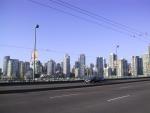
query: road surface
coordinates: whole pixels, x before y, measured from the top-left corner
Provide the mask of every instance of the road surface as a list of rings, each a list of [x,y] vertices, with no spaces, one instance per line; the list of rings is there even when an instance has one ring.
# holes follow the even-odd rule
[[[53,90],[37,92],[20,93],[12,94],[0,94],[0,113],[150,113],[150,81],[144,81],[142,82],[137,82],[131,83],[101,86],[83,88],[69,89],[57,90]]]

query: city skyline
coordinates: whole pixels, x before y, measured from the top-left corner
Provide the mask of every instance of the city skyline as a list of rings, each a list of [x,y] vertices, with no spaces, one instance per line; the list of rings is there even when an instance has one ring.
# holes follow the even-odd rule
[[[61,59],[62,60],[58,60],[50,58],[45,61],[46,62],[41,62],[42,60],[41,61],[38,57],[35,59],[39,61],[43,64],[43,65],[47,62],[51,61],[51,60],[55,62],[59,63],[63,62],[65,56],[68,55],[69,55],[70,59],[69,57],[70,61],[70,67],[73,68],[73,67],[77,61],[83,62],[84,65],[82,66],[88,66],[89,68],[91,63],[95,63],[97,62],[97,58],[103,58],[104,61],[102,62],[107,63],[105,64],[111,67],[114,67],[111,65],[113,65],[111,60],[110,61],[111,56],[110,58],[111,55],[115,55],[115,57],[111,59],[118,60],[117,59],[119,60],[124,59],[128,61],[130,63],[132,63],[132,59],[133,57],[137,57],[142,58],[144,55],[149,54],[149,49],[150,45],[147,46],[147,52],[146,50],[143,54],[142,52],[141,55],[134,55],[130,56],[130,59],[128,59],[124,57],[120,58],[115,52],[113,53],[114,52],[109,53],[107,58],[106,58],[102,56],[96,56],[94,60],[94,62],[85,60],[89,58],[87,57],[91,57],[91,56],[85,56],[87,55],[82,53],[77,56],[76,54],[76,59],[72,60],[72,57],[68,54],[67,53],[65,54],[64,55]],[[6,57],[11,57],[13,59],[19,60],[21,61],[28,62],[32,63],[33,61],[33,53],[32,51],[30,58],[30,60],[24,60],[16,58],[16,57],[14,58],[8,55],[5,55],[3,58],[1,62],[2,62],[2,67],[0,67],[2,70],[3,68],[3,59]],[[36,52],[36,55],[38,55],[38,51],[37,53],[38,49]],[[82,58],[83,57],[81,56],[85,57],[86,58]],[[118,46],[117,44],[116,48]],[[92,58],[93,57],[95,56],[92,56]],[[83,59],[82,61],[81,58]],[[118,58],[115,58],[116,57]],[[96,67],[96,64],[95,65]]]
[[[31,62],[21,61],[18,59],[13,59],[9,56],[5,56],[3,60],[3,72],[2,79],[15,79],[24,80],[31,79],[35,80],[35,78],[50,77],[57,77],[74,78],[78,78],[82,79],[86,76],[97,76],[106,78],[115,76],[118,77],[123,77],[130,76],[137,77],[140,75],[145,76],[149,76],[149,72],[150,72],[149,68],[150,56],[150,46],[149,44],[147,54],[143,54],[140,58],[140,56],[132,56],[131,62],[128,62],[125,58],[121,59],[118,58],[117,54],[111,53],[109,56],[109,58],[107,62],[106,59],[102,57],[96,57],[96,61],[94,64],[93,61],[90,65],[86,65],[86,56],[85,54],[81,54],[74,64],[71,67],[70,58],[70,57],[67,53],[64,57],[64,60],[61,62],[56,62],[52,59],[47,61],[46,63],[42,64],[36,55],[36,59],[32,59],[32,61]],[[0,73],[2,73],[1,68],[0,69]]]
[[[135,38],[101,27],[96,25],[62,13],[48,8],[42,7],[27,0],[14,0],[12,3],[8,0],[2,0],[1,3],[2,6],[0,11],[1,15],[0,24],[2,25],[0,37],[1,37],[0,49],[1,53],[0,58],[0,68],[2,65],[3,57],[8,55],[15,58],[25,61],[30,61],[34,40],[34,28],[36,24],[41,25],[37,32],[37,47],[39,55],[39,60],[45,62],[50,59],[53,59],[59,62],[63,60],[64,54],[68,53],[71,57],[71,64],[74,64],[80,53],[84,53],[87,57],[87,64],[94,62],[97,56],[101,56],[108,59],[109,53],[115,53],[115,49],[116,45],[120,45],[118,52],[119,58],[125,58],[130,61],[131,56],[139,56],[143,54],[147,51],[147,47],[150,39],[142,37]],[[123,1],[113,2],[113,0],[109,1],[111,4],[106,3],[109,2],[104,0],[98,1],[97,0],[91,1],[89,0],[85,2],[80,0],[75,1],[65,0],[68,2],[82,8],[111,19],[115,21],[129,26],[137,29],[141,31],[149,33],[148,29],[150,29],[148,21],[150,18],[148,5],[149,1],[147,0],[143,0],[138,2],[134,1]],[[61,9],[65,10],[77,15],[82,16],[73,12],[62,7]],[[57,4],[53,4],[51,5],[58,8]],[[9,45],[13,45],[17,47],[9,47]],[[51,51],[46,51],[46,49],[53,50]],[[22,48],[16,48],[18,47],[24,47]],[[125,7],[128,6],[128,9]]]

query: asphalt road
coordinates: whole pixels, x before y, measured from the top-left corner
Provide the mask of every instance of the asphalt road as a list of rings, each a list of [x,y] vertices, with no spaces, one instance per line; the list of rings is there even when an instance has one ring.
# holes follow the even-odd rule
[[[59,90],[55,90],[36,92],[21,93],[11,94],[0,94],[0,113],[150,113],[150,81],[142,81],[144,82],[139,82],[131,83],[101,86],[83,88]]]

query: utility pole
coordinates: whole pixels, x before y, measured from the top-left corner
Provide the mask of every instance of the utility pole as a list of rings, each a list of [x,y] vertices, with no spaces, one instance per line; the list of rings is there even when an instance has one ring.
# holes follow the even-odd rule
[[[36,37],[37,39],[36,34],[36,29],[40,27],[39,26],[38,23],[35,28],[35,33],[34,46],[34,62],[33,66],[34,64],[33,69],[33,82],[35,79],[35,60],[36,54],[35,56],[36,53],[36,49],[37,51],[36,46],[36,39],[37,41]]]

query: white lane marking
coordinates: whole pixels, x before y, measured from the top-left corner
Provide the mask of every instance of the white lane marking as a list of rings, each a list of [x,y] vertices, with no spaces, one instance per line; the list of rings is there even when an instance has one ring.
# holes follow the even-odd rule
[[[131,95],[124,95],[126,96],[122,96],[114,98],[107,100],[109,102],[113,101],[118,100],[129,97]]]
[[[72,96],[76,96],[80,94],[69,94],[67,95],[63,95],[57,96],[49,97],[50,99],[59,98],[67,97]]]

